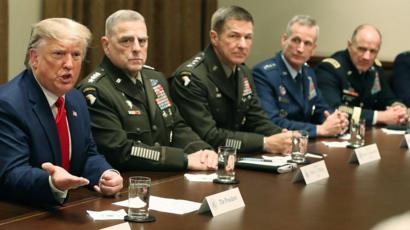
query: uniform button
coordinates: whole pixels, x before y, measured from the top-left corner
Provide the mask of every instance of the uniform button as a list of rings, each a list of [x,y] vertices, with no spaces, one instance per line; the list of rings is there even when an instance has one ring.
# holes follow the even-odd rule
[[[142,143],[141,140],[138,140],[137,143],[140,144]]]
[[[152,128],[153,131],[156,131],[157,130],[157,126],[155,125],[153,125]]]
[[[137,133],[140,133],[141,131],[140,127],[139,129],[138,127],[136,130]]]
[[[155,141],[154,146],[159,147],[160,145],[160,143],[156,142]]]

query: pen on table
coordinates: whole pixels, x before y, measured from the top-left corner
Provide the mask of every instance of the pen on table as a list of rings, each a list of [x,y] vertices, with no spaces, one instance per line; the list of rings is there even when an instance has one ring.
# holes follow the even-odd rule
[[[314,152],[308,152],[308,154],[310,154],[320,156],[324,158],[325,157],[327,157],[327,154],[318,153]]]

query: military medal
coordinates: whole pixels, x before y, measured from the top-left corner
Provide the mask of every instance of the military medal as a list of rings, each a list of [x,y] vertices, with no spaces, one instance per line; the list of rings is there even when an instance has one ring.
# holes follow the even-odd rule
[[[281,96],[285,96],[286,94],[286,90],[284,86],[282,85],[280,85],[279,88],[279,93]]]

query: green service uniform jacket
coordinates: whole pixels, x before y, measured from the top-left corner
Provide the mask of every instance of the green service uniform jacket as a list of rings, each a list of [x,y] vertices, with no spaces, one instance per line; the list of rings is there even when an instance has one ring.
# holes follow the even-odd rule
[[[262,110],[260,102],[255,92],[255,88],[252,76],[249,69],[244,65],[237,66],[236,74],[228,78],[219,60],[210,45],[204,52],[198,54],[179,67],[174,74],[172,85],[171,95],[185,120],[201,138],[209,143],[215,148],[219,146],[231,146],[237,148],[239,152],[243,152],[250,153],[263,151],[263,137],[281,132],[281,128],[273,124],[267,117],[266,113]]]
[[[184,121],[180,115],[176,107],[170,99],[167,81],[162,74],[146,66],[140,71],[144,90],[137,87],[125,73],[113,65],[108,58],[104,57],[102,63],[88,76],[78,86],[87,100],[91,119],[92,131],[99,150],[115,167],[121,170],[182,170],[187,168],[187,154],[203,149],[211,149],[212,147],[200,139]]]
[[[344,50],[335,53],[329,58],[323,60],[316,68],[316,73],[319,87],[323,96],[332,108],[339,108],[343,111],[353,114],[353,109],[347,109],[345,108],[362,107],[360,117],[366,119],[367,126],[373,124],[374,110],[385,110],[386,106],[390,106],[394,103],[399,101],[392,92],[389,85],[384,76],[384,71],[378,59],[373,66],[367,71],[363,73],[359,73],[350,58],[348,50]],[[345,105],[341,107],[338,106]]]

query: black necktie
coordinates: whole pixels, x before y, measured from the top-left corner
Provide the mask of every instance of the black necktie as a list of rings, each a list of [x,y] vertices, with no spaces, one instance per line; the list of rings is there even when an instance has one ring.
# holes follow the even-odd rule
[[[302,74],[300,73],[299,72],[295,78],[296,83],[298,86],[300,90],[300,91],[302,94],[303,96],[303,83]]]
[[[142,83],[139,79],[136,79],[136,83],[135,83],[137,90],[137,97],[142,101],[145,106],[147,105],[147,98],[145,92],[144,87]]]

